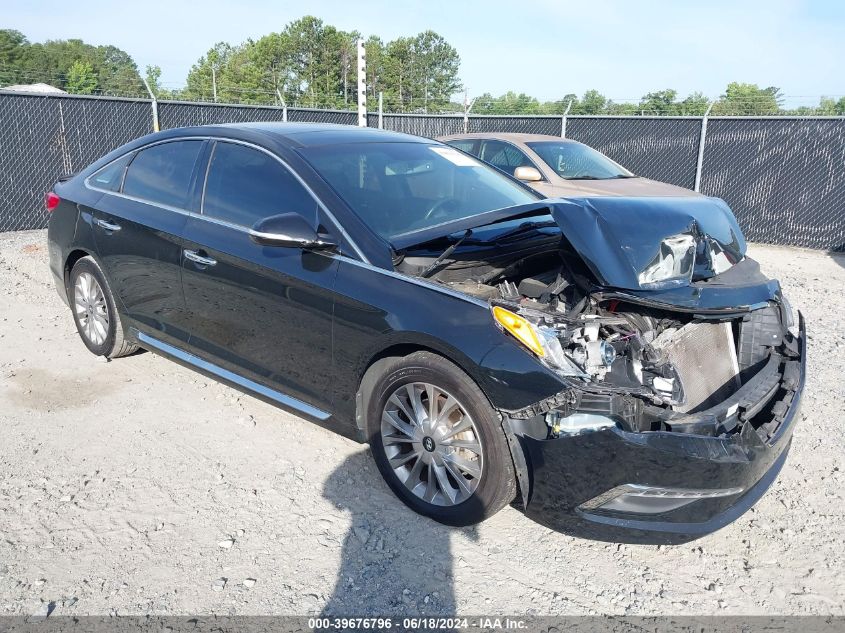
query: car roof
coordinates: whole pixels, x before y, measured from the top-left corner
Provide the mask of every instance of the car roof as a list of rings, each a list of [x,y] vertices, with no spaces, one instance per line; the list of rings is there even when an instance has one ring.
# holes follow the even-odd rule
[[[228,131],[256,132],[290,146],[299,147],[353,143],[404,142],[431,143],[431,139],[426,139],[402,133],[343,124],[292,122],[246,122],[219,125],[212,127],[222,128]]]
[[[519,143],[524,143],[546,141],[551,141],[569,143],[579,143],[570,139],[566,139],[559,136],[539,134],[519,133],[477,132],[479,133],[458,134],[439,137],[436,139],[442,141],[468,139],[486,139],[501,140]]]

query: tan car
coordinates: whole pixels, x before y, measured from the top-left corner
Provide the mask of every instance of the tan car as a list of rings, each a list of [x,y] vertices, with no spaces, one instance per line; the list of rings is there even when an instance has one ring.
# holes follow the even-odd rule
[[[575,141],[547,135],[504,133],[479,133],[444,136],[438,140],[475,156],[525,183],[546,197],[641,196],[699,196],[695,191],[637,176],[593,148]]]

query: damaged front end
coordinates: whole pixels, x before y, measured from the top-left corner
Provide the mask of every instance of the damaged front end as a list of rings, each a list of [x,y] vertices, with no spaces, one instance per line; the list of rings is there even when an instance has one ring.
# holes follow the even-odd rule
[[[745,242],[732,214],[722,202],[709,199],[617,199],[548,201],[546,215],[502,222],[465,232],[448,259],[432,257],[441,244],[406,250],[396,263],[399,271],[426,276],[453,289],[487,300],[495,323],[562,379],[560,392],[521,410],[502,411],[505,429],[523,462],[521,486],[527,513],[542,523],[571,534],[616,541],[679,542],[716,530],[749,508],[771,483],[785,459],[804,381],[806,336],[802,317],[797,330],[778,283],[763,276],[755,262],[745,257]]]

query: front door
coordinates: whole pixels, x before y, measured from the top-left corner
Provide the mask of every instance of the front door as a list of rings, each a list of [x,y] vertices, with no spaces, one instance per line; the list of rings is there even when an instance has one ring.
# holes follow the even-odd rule
[[[331,407],[333,289],[339,261],[330,254],[291,248],[260,246],[251,240],[247,230],[261,218],[287,212],[300,213],[316,227],[319,222],[316,202],[300,183],[275,157],[254,147],[220,141],[212,148],[205,186],[201,216],[188,219],[183,248],[183,285],[191,326],[190,346],[201,356],[233,373],[324,410]]]

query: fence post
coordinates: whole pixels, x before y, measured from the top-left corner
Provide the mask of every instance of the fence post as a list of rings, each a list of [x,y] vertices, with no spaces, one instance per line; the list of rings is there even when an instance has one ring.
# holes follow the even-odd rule
[[[276,90],[276,94],[282,106],[282,110],[283,122],[288,122],[287,110],[287,106],[285,101],[278,87]]]
[[[562,122],[561,137],[566,139],[567,116],[570,111],[572,103],[572,99],[570,99],[566,108],[562,116]]]
[[[468,133],[468,128],[469,114],[477,98],[475,98],[470,102],[469,102],[466,89],[465,92],[464,108],[463,129],[463,133],[466,134]]]
[[[357,45],[358,65],[358,126],[363,127],[367,126],[366,86],[366,66],[364,40],[359,38]]]
[[[384,129],[383,126],[383,93],[381,90],[378,94],[378,129]]]
[[[153,132],[160,132],[157,99],[148,82],[146,78],[142,76],[142,80],[151,98],[152,118]]]
[[[699,192],[700,188],[706,137],[708,117],[715,102],[710,102],[702,118],[700,138],[695,176],[694,192]]]

